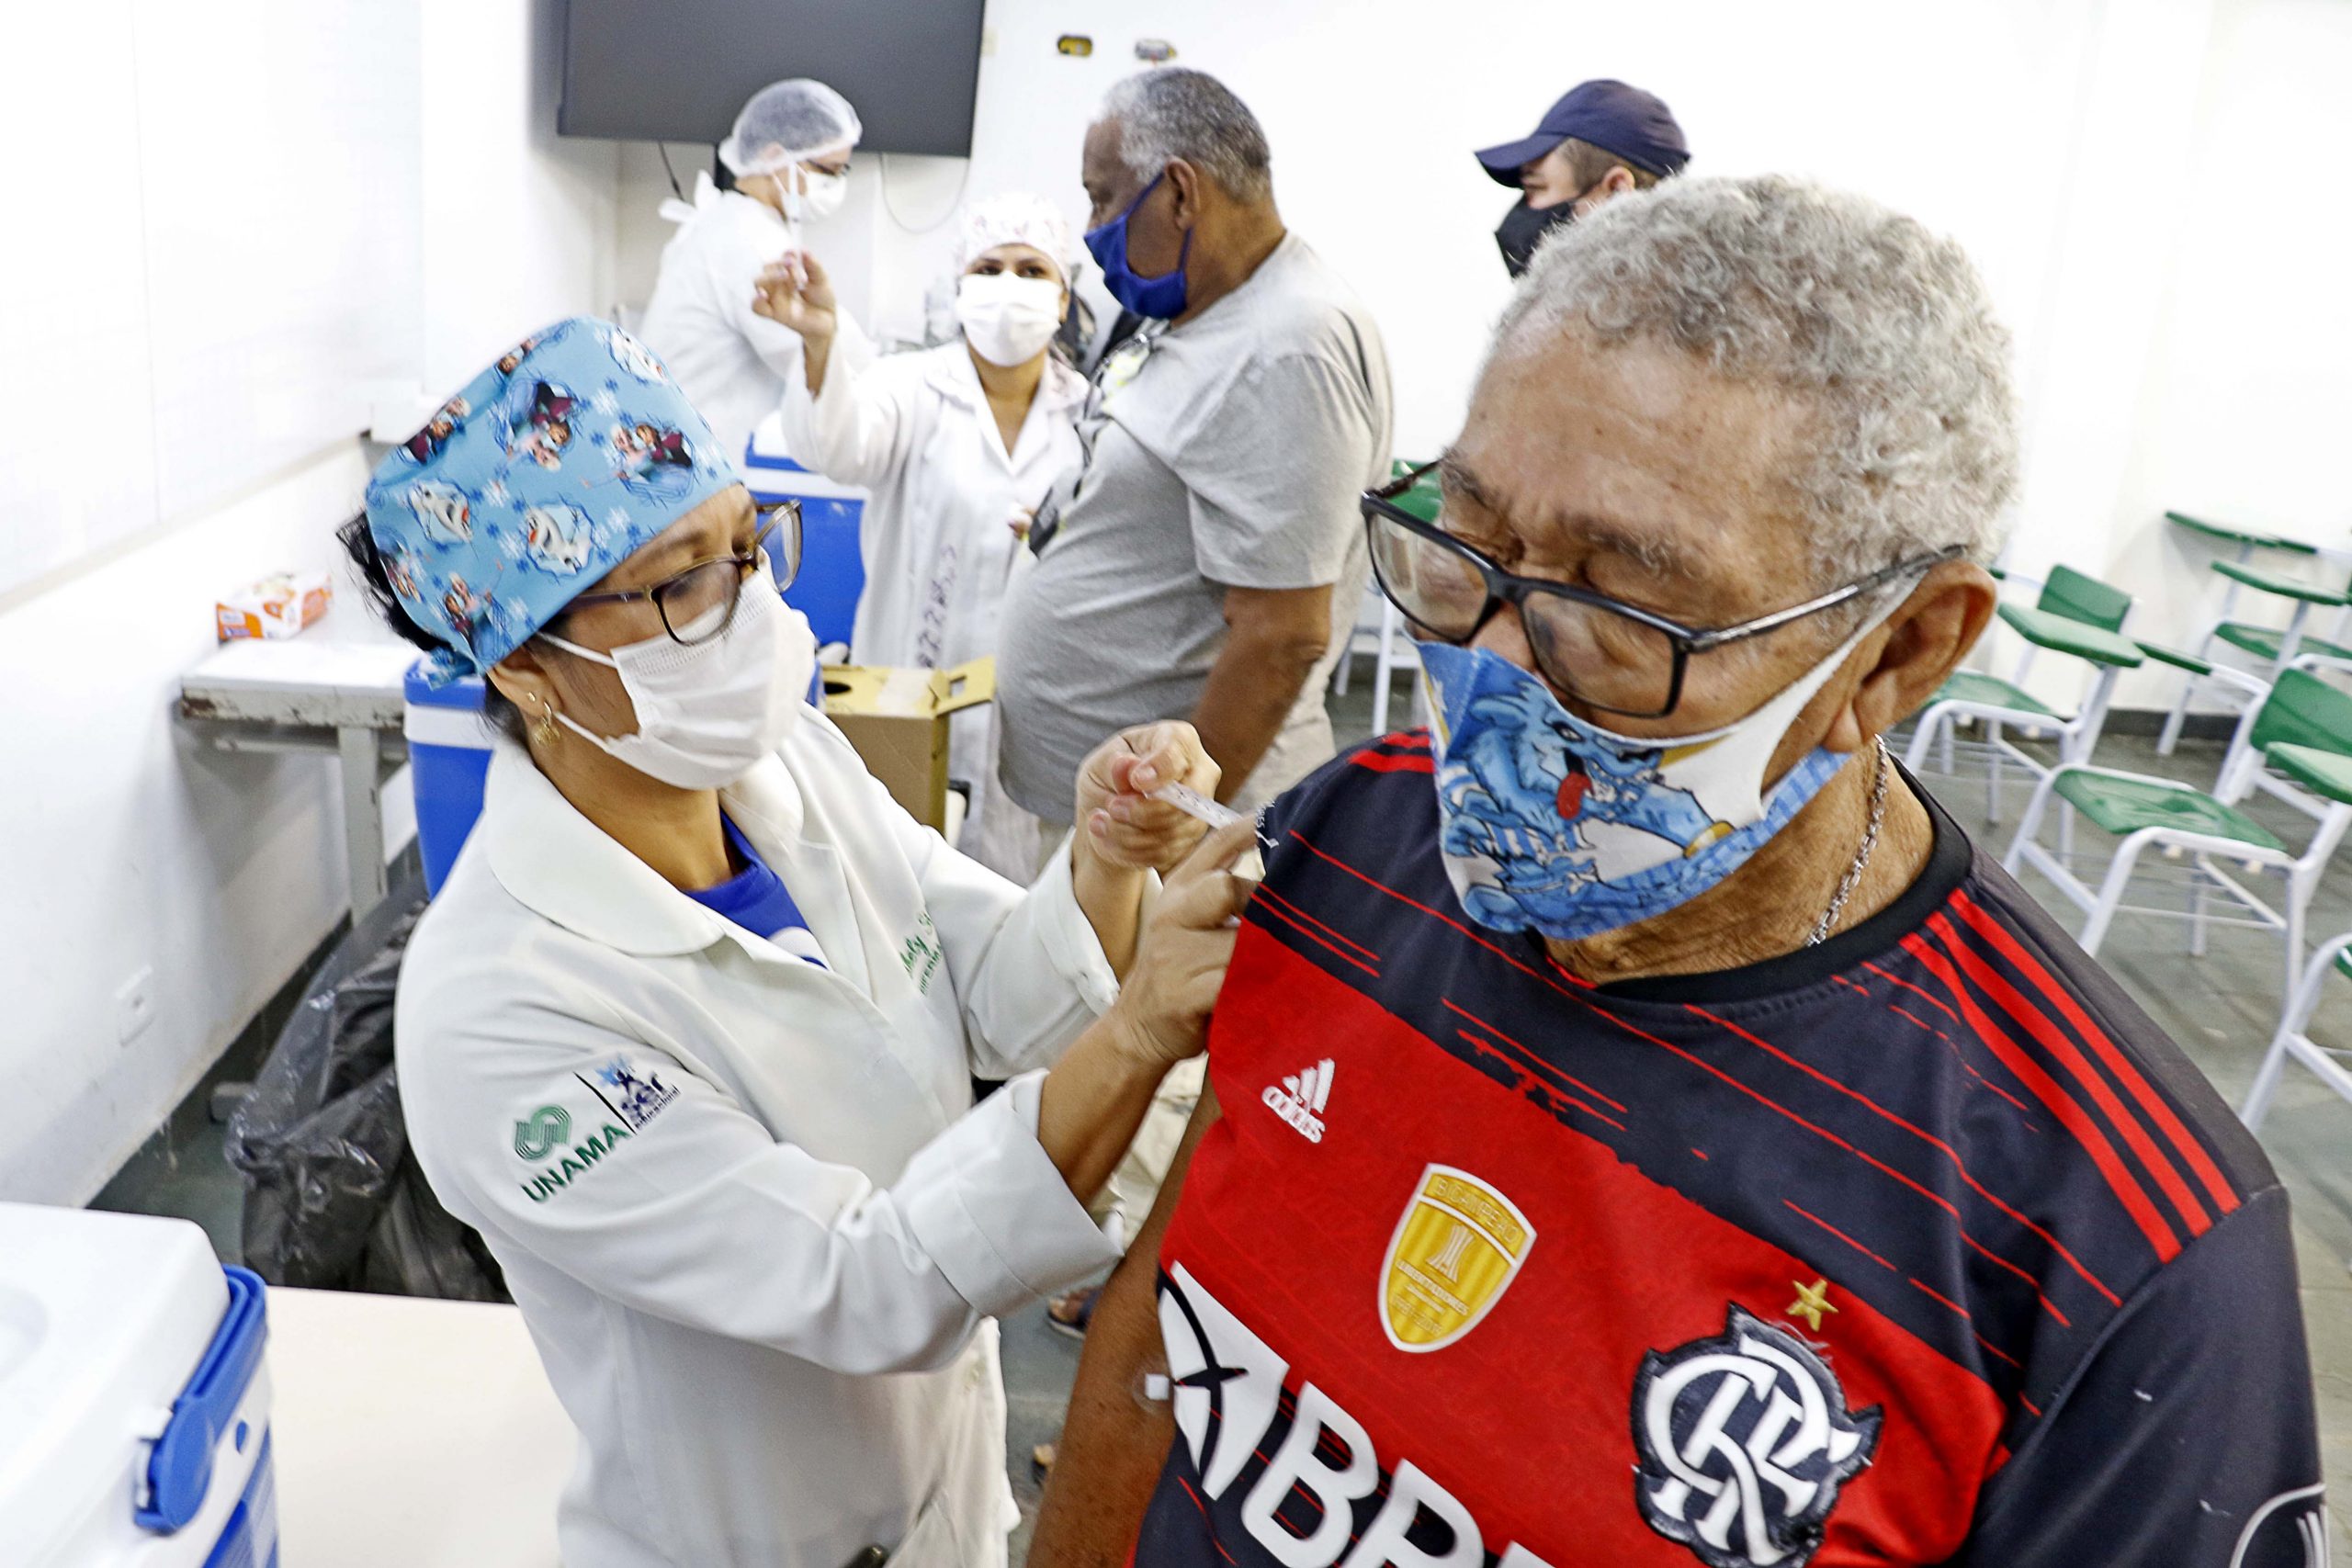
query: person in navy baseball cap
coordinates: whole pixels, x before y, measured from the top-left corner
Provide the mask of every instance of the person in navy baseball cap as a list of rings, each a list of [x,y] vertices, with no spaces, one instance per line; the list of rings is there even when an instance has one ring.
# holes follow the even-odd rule
[[[1495,231],[1498,246],[1512,277],[1521,275],[1544,235],[1623,191],[1646,188],[1683,170],[1690,156],[1683,130],[1666,104],[1654,95],[1615,80],[1600,79],[1581,83],[1555,103],[1529,136],[1476,152],[1476,157],[1496,183],[1521,188],[1523,195]]]

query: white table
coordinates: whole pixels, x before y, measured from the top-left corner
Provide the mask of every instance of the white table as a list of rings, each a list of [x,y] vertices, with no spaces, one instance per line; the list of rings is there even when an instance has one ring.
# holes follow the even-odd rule
[[[228,750],[329,752],[339,757],[354,924],[385,896],[385,836],[379,791],[387,772],[405,760],[403,675],[418,656],[417,649],[399,642],[337,642],[313,629],[291,639],[239,641],[224,645],[183,677],[178,710],[182,717],[205,727],[215,745]]]
[[[516,1307],[274,1287],[268,1297],[273,1456],[283,1568],[559,1568],[555,1511],[576,1450],[576,1435],[544,1375]]]

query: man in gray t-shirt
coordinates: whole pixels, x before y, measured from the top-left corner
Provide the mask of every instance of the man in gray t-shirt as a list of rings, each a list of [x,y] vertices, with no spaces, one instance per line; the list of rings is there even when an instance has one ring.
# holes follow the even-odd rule
[[[1053,823],[1067,818],[1079,761],[1107,733],[1154,718],[1189,717],[1224,771],[1223,797],[1251,807],[1284,790],[1333,754],[1322,682],[1348,642],[1367,571],[1357,496],[1386,477],[1392,395],[1382,340],[1364,307],[1303,241],[1284,231],[1272,200],[1264,138],[1250,110],[1219,84],[1198,73],[1162,69],[1121,83],[1088,135],[1084,174],[1096,224],[1089,238],[1114,293],[1136,314],[1159,317],[1106,358],[1080,428],[1088,460],[1039,512],[1035,569],[1016,580],[1004,612],[999,658],[1002,782],[1015,801]]]

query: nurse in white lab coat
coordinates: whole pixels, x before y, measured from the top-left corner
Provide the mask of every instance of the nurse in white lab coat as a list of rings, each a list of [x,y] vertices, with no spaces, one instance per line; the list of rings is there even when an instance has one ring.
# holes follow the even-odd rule
[[[1044,197],[1015,193],[976,205],[965,221],[957,248],[959,341],[878,360],[862,336],[842,332],[831,280],[815,258],[794,255],[766,269],[756,310],[806,340],[801,373],[787,379],[782,419],[788,448],[805,467],[870,491],[860,526],[865,578],[856,613],[850,659],[856,664],[945,668],[996,651],[1001,610],[1012,575],[1024,564],[1027,522],[1060,475],[1082,460],[1075,423],[1087,385],[1049,346],[1069,307],[1068,267],[1072,244],[1066,219]],[[958,848],[1001,872],[1025,878],[1040,858],[1035,820],[1003,798],[997,782],[997,708],[991,703],[967,709],[952,719],[949,776],[968,790],[970,806]]]
[[[662,214],[681,225],[663,252],[654,290],[639,328],[638,336],[662,358],[713,429],[730,460],[741,461],[752,431],[775,411],[787,386],[799,378],[801,338],[752,310],[754,281],[763,267],[800,245],[802,226],[836,211],[845,197],[850,157],[863,130],[849,102],[822,83],[794,78],[769,85],[748,100],[718,156],[734,176],[733,189],[721,192],[707,173],[697,175],[692,204],[665,199]],[[852,321],[843,335],[859,336]]]
[[[408,947],[396,1005],[396,1055],[410,1142],[435,1191],[495,1254],[582,1443],[559,1523],[569,1568],[839,1568],[873,1546],[903,1568],[1001,1564],[1013,1512],[1003,1475],[1004,1410],[992,1318],[1115,1256],[1082,1204],[1120,1157],[1168,1065],[1197,1051],[1244,891],[1223,868],[1249,843],[1246,827],[1212,836],[1143,912],[1150,874],[1197,834],[1144,792],[1172,777],[1211,789],[1216,772],[1186,726],[1150,725],[1104,747],[1080,784],[1078,841],[1024,891],[959,855],[899,809],[836,729],[801,698],[815,667],[813,637],[774,592],[761,547],[797,558],[792,519],[762,517],[659,364],[615,328],[581,318],[548,329],[451,400],[455,427],[387,459],[345,539],[397,627],[435,651],[436,674],[486,671],[503,724],[480,824]],[[598,412],[562,446],[534,438],[549,387]],[[970,1073],[1012,1079],[975,1108]]]

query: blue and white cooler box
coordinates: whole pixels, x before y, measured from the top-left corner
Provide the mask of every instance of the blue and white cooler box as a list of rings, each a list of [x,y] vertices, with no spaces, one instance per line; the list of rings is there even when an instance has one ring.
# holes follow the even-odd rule
[[[481,811],[493,737],[483,717],[485,682],[478,676],[458,680],[436,691],[425,683],[421,659],[405,675],[403,730],[410,756],[419,849],[428,897],[435,895],[448,874]]]
[[[802,561],[797,579],[782,597],[808,618],[820,646],[849,642],[865,576],[859,529],[868,492],[861,488],[839,483],[807,469],[786,455],[779,415],[772,415],[755,432],[745,451],[742,470],[756,504],[765,507],[791,499],[800,500],[803,532]]]
[[[273,1568],[278,1558],[269,1415],[265,1286],[255,1274],[218,1264],[203,1231],[187,1221],[0,1203],[0,1543],[8,1568]]]

